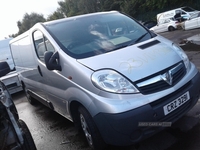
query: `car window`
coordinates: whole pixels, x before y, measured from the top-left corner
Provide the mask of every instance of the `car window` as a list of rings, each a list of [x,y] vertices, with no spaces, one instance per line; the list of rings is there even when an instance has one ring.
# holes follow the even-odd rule
[[[159,22],[160,26],[162,24],[169,23],[170,21],[170,19],[161,19]]]
[[[118,13],[105,13],[107,14],[87,15],[80,17],[75,17],[71,19],[66,19],[62,21],[48,24],[45,25],[47,29],[52,36],[58,43],[64,52],[71,56],[75,58],[84,58],[102,54],[128,46],[134,43],[134,41],[139,42],[149,39],[151,36],[147,29],[142,26],[136,21],[125,15]],[[145,34],[145,36],[141,38],[142,39],[138,41],[136,40]]]
[[[159,22],[159,24],[163,24],[165,21],[166,20],[160,19]]]
[[[35,31],[33,34],[33,38],[35,47],[36,53],[39,59],[44,62],[44,53],[47,51],[55,52],[55,50],[53,46],[47,38],[43,35],[41,31]]]
[[[170,19],[167,19],[163,22],[165,23],[169,23],[170,21]]]

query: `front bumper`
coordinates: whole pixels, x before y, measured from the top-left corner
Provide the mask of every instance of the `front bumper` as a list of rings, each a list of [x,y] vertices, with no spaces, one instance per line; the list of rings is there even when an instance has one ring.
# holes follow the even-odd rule
[[[182,87],[176,91],[162,98],[138,108],[125,112],[116,114],[100,113],[94,116],[94,120],[105,142],[108,144],[123,146],[134,144],[140,141],[153,135],[159,131],[165,128],[161,126],[147,127],[143,127],[139,126],[139,122],[168,122],[173,123],[179,119],[191,109],[197,102],[199,98],[200,92],[200,73],[198,72],[192,80],[187,83]],[[189,90],[190,96],[190,100],[185,103],[181,106],[172,112],[167,115],[164,115],[163,106],[164,106],[177,98],[183,94]]]
[[[12,71],[14,72],[11,72],[8,74],[2,77],[1,76],[1,81],[4,83],[10,94],[13,94],[23,90],[22,86],[19,80],[18,75],[16,71]]]

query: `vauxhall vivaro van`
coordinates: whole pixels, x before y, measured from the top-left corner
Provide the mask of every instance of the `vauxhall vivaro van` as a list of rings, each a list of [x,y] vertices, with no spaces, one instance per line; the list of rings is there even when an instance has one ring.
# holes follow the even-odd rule
[[[71,17],[44,23],[38,23],[28,31],[10,41],[10,45],[16,68],[19,73],[19,77],[30,103],[34,104],[36,99],[68,119],[74,122],[76,126],[82,128],[89,144],[92,148],[99,149],[103,149],[107,144],[123,146],[136,143],[160,131],[165,127],[169,127],[191,109],[198,101],[200,89],[200,75],[194,64],[190,62],[187,56],[179,46],[157,34],[153,33],[135,20],[124,14],[114,11],[109,12],[101,12]]]

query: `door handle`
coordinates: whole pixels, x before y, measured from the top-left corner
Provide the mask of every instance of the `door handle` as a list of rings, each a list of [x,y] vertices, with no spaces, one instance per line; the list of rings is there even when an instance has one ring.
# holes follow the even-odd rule
[[[40,66],[37,67],[37,68],[39,72],[39,73],[43,78],[43,75],[41,71]]]

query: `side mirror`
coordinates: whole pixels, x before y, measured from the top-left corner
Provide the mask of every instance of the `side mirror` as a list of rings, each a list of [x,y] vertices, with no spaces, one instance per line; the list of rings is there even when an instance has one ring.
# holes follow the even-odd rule
[[[57,70],[62,71],[61,67],[59,63],[59,56],[58,52],[52,53],[54,52],[48,51],[46,51],[44,55],[44,59],[46,66],[48,70]]]
[[[0,61],[0,77],[4,76],[10,72],[10,68],[7,62],[6,61],[2,61],[1,63]]]

